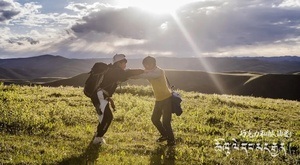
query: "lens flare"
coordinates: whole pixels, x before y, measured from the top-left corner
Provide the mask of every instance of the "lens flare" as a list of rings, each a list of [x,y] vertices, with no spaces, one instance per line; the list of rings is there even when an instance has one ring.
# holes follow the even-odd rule
[[[184,25],[180,20],[176,13],[174,12],[171,13],[172,17],[179,28],[181,32],[192,49],[196,56],[198,58],[202,57],[200,49],[198,47],[189,33],[187,29]],[[215,74],[208,74],[212,80],[215,86],[216,86],[220,93],[224,94],[225,93],[224,89],[222,85],[219,81]],[[212,69],[210,65],[206,62],[205,58],[202,58],[198,60],[200,61],[200,62],[205,69],[205,70],[209,72],[213,70]]]

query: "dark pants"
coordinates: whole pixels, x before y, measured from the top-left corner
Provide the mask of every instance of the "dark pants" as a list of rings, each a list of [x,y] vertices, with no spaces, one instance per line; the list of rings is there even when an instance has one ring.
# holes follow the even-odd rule
[[[101,123],[100,121],[97,127],[97,135],[95,136],[99,137],[103,137],[104,135],[107,131],[110,125],[112,120],[113,120],[113,115],[111,110],[109,106],[109,104],[107,104],[107,107],[106,105],[103,115],[102,113],[103,117]]]
[[[161,101],[156,101],[151,120],[158,130],[162,136],[167,137],[170,141],[174,140],[174,136],[171,124],[172,114],[172,110],[171,97]],[[161,116],[162,118],[162,123],[161,120]]]
[[[94,106],[97,112],[98,117],[100,118],[101,115],[103,115],[102,119],[101,120],[99,119],[99,123],[97,127],[97,132],[96,136],[99,137],[103,137],[104,135],[107,131],[110,125],[112,120],[113,120],[113,115],[109,105],[109,102],[106,106],[103,113],[101,114],[99,112],[100,109],[98,108],[100,104],[100,102],[96,94],[94,95],[93,95],[92,99],[91,99]]]

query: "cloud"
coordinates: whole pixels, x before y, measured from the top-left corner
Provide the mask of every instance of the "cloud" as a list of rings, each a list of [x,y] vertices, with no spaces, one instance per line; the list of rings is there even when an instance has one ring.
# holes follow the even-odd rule
[[[20,12],[19,10],[15,8],[13,2],[7,1],[0,1],[0,22],[4,22],[10,20],[15,16],[19,14]]]
[[[7,40],[8,43],[13,44],[24,45],[24,42],[27,42],[31,44],[32,45],[38,44],[39,42],[39,41],[30,37],[19,37],[15,38],[11,38]]]
[[[72,3],[70,4],[64,8],[72,10],[76,12],[84,10],[87,10],[87,5],[85,2],[84,4],[78,3]]]
[[[0,1],[0,11],[14,11],[20,13],[8,13],[6,17],[2,17],[2,22],[8,27],[0,29],[0,48],[10,53],[26,51],[36,53],[40,52],[47,53],[53,53],[71,57],[97,57],[122,52],[128,55],[136,56],[152,54],[158,56],[195,56],[199,55],[228,56],[233,55],[237,56],[252,55],[300,55],[300,17],[300,5],[298,0],[257,0],[253,1],[241,0],[232,0],[224,1],[218,0],[200,1],[189,3],[177,9],[173,15],[167,14],[156,14],[134,7],[122,7],[99,3],[70,3],[64,7],[65,11],[57,13],[42,13],[43,5],[37,2],[21,4],[13,0]]]
[[[89,14],[71,28],[77,36],[87,40],[91,40],[85,37],[89,32],[94,32],[93,41],[97,36],[100,41],[102,39],[96,34],[104,34],[117,36],[123,38],[129,38],[148,41],[140,45],[134,45],[129,48],[142,49],[146,52],[153,51],[162,51],[173,52],[173,54],[183,54],[194,53],[190,42],[197,46],[201,53],[217,53],[221,50],[230,48],[234,49],[240,47],[266,45],[275,45],[279,42],[283,43],[287,41],[296,44],[300,41],[295,38],[300,35],[300,8],[293,5],[281,5],[287,3],[287,1],[278,0],[272,1],[259,0],[255,1],[244,1],[232,0],[227,2],[215,0],[213,1],[201,1],[188,4],[178,9],[174,17],[163,15],[157,16],[135,8],[115,8],[109,7]],[[186,36],[190,37],[189,42]]]
[[[44,22],[41,18],[46,16],[44,15],[39,13],[39,9],[43,8],[42,7],[42,6],[37,4],[34,2],[26,3],[23,5],[13,0],[7,0],[5,1],[0,1],[2,2],[0,5],[1,6],[0,11],[0,21],[2,22],[6,22],[6,24],[14,25],[15,24],[20,25],[24,24],[25,25],[35,25],[30,23],[33,22],[35,22],[35,24],[38,24],[39,20],[40,22]]]
[[[0,18],[0,22],[4,22],[4,21],[12,19],[12,17],[13,17],[19,14],[21,12],[17,11],[12,11],[4,10],[0,10],[0,14],[1,14]]]
[[[66,41],[71,41],[72,35],[63,30],[48,28],[43,29],[43,31],[32,30],[27,33],[23,34],[19,34],[15,33],[11,29],[7,27],[3,28],[0,27],[0,56],[6,58],[12,55],[19,57],[24,57],[28,56],[39,55],[47,53],[56,54],[58,50],[66,49],[66,45],[63,43],[70,44],[71,43]]]
[[[201,50],[206,51],[215,51],[221,48],[230,46],[235,47],[246,45],[251,45],[268,44],[276,42],[276,41],[292,37],[299,36],[300,32],[295,26],[300,26],[300,19],[296,17],[300,14],[300,10],[296,9],[272,7],[272,3],[266,3],[263,1],[256,1],[251,3],[247,1],[230,1],[230,3],[216,4],[212,7],[215,9],[207,14],[207,8],[208,4],[204,2],[202,3],[195,3],[191,6],[187,6],[181,9],[182,12],[177,14],[181,24],[192,37],[193,41],[198,45]]]
[[[32,2],[21,4],[12,0],[9,0],[5,1],[1,1],[2,3],[0,5],[4,6],[0,8],[0,21],[6,24],[7,25],[14,25],[22,28],[45,27],[54,27],[56,28],[61,27],[65,27],[65,29],[70,28],[67,26],[70,26],[74,24],[77,19],[81,18],[81,16],[79,15],[71,15],[61,12],[63,13],[47,13],[47,14],[40,12],[43,7],[43,6],[37,2]]]
[[[108,7],[98,12],[93,12],[86,16],[82,18],[83,23],[78,23],[73,26],[72,30],[77,33],[87,33],[93,31],[100,33],[104,33],[118,36],[137,39],[141,39],[145,38],[148,33],[152,31],[158,27],[163,23],[163,19],[159,18],[155,18],[155,16],[145,12],[137,8],[116,8]]]
[[[3,22],[4,26],[0,26],[0,57],[9,57],[10,55],[19,57],[30,56],[48,53],[53,54],[62,54],[68,51],[69,45],[74,38],[73,32],[68,29],[81,17],[80,14],[68,14],[64,12],[58,13],[42,13],[43,6],[39,3],[33,2],[21,4],[13,0],[1,1],[7,3],[1,3],[0,10],[18,11],[19,13],[10,19]]]
[[[284,0],[284,2],[283,0],[281,4],[279,4],[279,7],[300,7],[300,1],[298,0]]]
[[[46,52],[55,52],[58,48],[58,43],[63,42],[72,38],[72,34],[67,31],[68,28],[75,23],[75,21],[80,17],[76,15],[71,15],[64,13],[46,13],[48,14],[41,13],[42,5],[33,2],[22,4],[11,0],[6,3],[1,3],[1,6],[5,7],[5,9],[13,9],[18,11],[18,15],[5,22],[3,28],[0,27],[0,49],[1,47],[0,55],[3,56],[6,54],[18,54],[22,56],[28,56],[28,54],[35,54],[40,51],[43,55]]]
[[[97,2],[92,4],[82,3],[78,3],[70,2],[72,3],[68,4],[65,8],[69,10],[73,11],[80,14],[81,16],[85,16],[93,12],[97,12],[103,9],[109,8],[113,8],[114,7],[108,4],[105,4]]]
[[[7,7],[11,5],[9,2],[4,1],[0,1],[0,8]]]

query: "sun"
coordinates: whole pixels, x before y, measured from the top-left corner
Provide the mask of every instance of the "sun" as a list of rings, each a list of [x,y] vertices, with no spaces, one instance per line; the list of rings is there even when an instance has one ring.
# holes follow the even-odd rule
[[[160,14],[168,14],[174,12],[176,9],[185,4],[196,1],[197,0],[120,0],[118,4],[122,5],[141,8],[141,9],[149,11],[153,13]]]
[[[139,0],[134,4],[137,7],[141,8],[148,11],[160,14],[169,13],[173,11],[180,6],[178,3],[178,1],[164,0]]]

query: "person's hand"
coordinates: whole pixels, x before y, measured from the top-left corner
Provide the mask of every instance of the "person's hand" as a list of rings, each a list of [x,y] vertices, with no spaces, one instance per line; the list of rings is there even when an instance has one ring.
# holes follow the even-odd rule
[[[112,106],[113,111],[116,111],[116,107],[112,98],[109,97],[108,100],[110,102],[111,108]]]
[[[139,69],[129,69],[125,71],[127,72],[127,74],[131,76],[129,77],[139,75],[145,72],[143,71],[145,70]]]
[[[96,109],[97,114],[100,116],[102,115],[102,112],[100,108],[100,104],[95,107]]]

